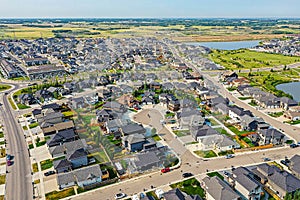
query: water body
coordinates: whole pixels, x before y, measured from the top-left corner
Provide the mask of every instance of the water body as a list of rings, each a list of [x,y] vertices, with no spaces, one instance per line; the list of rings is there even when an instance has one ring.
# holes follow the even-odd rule
[[[291,83],[286,83],[277,85],[276,88],[277,89],[282,91],[293,96],[293,99],[298,102],[300,102],[300,82],[289,82]]]
[[[227,50],[235,50],[243,48],[249,48],[257,46],[259,44],[260,40],[252,40],[248,41],[243,41],[225,42],[195,42],[187,43],[185,44],[199,46],[204,46],[212,49]]]

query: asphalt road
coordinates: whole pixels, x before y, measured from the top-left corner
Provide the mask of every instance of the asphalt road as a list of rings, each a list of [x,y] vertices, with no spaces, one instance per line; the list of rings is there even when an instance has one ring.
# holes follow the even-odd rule
[[[14,157],[13,161],[13,165],[7,167],[8,173],[6,177],[6,183],[5,200],[28,200],[33,199],[32,177],[31,174],[31,165],[28,151],[25,139],[23,133],[20,126],[17,121],[17,113],[11,107],[6,95],[1,93],[1,100],[3,104],[1,108],[1,115],[3,119],[4,130],[6,138],[7,144],[7,153]],[[15,87],[6,92],[10,93],[15,90],[20,86],[13,84],[11,84]]]

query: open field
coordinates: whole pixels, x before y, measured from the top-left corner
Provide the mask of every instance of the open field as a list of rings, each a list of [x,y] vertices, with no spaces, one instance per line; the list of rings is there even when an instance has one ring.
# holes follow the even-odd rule
[[[238,75],[245,77],[250,80],[251,85],[261,87],[267,91],[274,93],[277,96],[286,96],[291,97],[290,95],[286,94],[280,90],[276,90],[276,85],[278,85],[284,83],[295,81],[299,80],[300,76],[298,72],[290,69],[290,70],[270,71],[263,71],[247,73],[241,73]]]
[[[276,66],[285,65],[298,62],[300,61],[300,57],[292,56],[283,56],[285,55],[267,53],[252,51],[244,49],[240,50],[225,51],[214,50],[210,55],[210,57],[214,62],[219,64],[223,66],[227,69],[235,70],[238,69],[250,69],[255,68],[272,67]]]
[[[166,37],[167,34],[170,39],[181,42],[216,41],[228,41],[251,40],[257,40],[277,38],[281,38],[286,35],[283,33],[294,34],[300,33],[297,29],[290,30],[288,31],[282,30],[282,32],[273,32],[278,29],[275,25],[266,29],[256,30],[254,31],[252,27],[246,26],[239,26],[241,27],[223,25],[225,26],[204,26],[198,25],[190,26],[182,24],[175,25],[170,23],[166,25],[164,24],[161,25],[157,24],[150,25],[140,24],[127,24],[117,23],[113,24],[97,23],[92,23],[84,22],[78,23],[72,22],[74,23],[56,24],[36,24],[32,25],[22,24],[5,24],[4,27],[0,28],[0,39],[10,39],[14,38],[19,39],[35,39],[39,38],[64,37],[93,38],[109,37],[118,38],[139,37],[146,36],[162,38]]]

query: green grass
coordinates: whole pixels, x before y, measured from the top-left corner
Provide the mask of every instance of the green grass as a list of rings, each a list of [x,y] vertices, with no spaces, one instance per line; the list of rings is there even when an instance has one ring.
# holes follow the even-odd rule
[[[89,155],[88,157],[94,157],[96,159],[96,163],[105,163],[109,161],[104,151],[99,151],[101,152],[98,152],[90,154]]]
[[[249,146],[250,147],[254,147],[255,146],[249,138],[245,137],[241,137],[242,140],[246,142]]]
[[[0,175],[0,185],[3,184],[5,184],[6,176],[6,174],[2,175]]]
[[[194,153],[201,157],[206,158],[218,157],[217,156],[217,154],[213,151],[212,150],[208,151],[204,151],[198,150],[199,151],[194,151]]]
[[[38,180],[34,180],[34,184],[39,184],[40,183],[40,179],[36,179]]]
[[[285,123],[287,123],[293,125],[295,125],[300,124],[300,120],[295,120],[297,121],[289,121]]]
[[[32,166],[33,172],[35,172],[33,173],[38,172],[38,164],[37,163],[33,163]]]
[[[95,115],[83,115],[81,116],[84,123],[86,124],[90,124],[91,123],[91,119],[95,118]]]
[[[32,129],[38,126],[40,124],[37,122],[35,123],[33,123],[29,125],[29,128]]]
[[[224,156],[229,154],[233,154],[235,153],[231,150],[227,150],[229,151],[222,151],[217,154],[220,156]]]
[[[61,113],[67,118],[71,117],[75,114],[71,111],[66,111]]]
[[[194,178],[190,178],[192,179],[185,180],[185,181],[173,184],[170,185],[171,188],[178,188],[182,191],[189,195],[198,195],[203,198],[205,197],[205,193],[203,188],[201,188],[201,186],[198,180]]]
[[[176,136],[181,137],[188,135],[190,132],[189,130],[174,130],[173,132]]]
[[[277,118],[278,117],[282,116],[283,114],[283,112],[277,112],[273,113],[270,113],[269,116]]]
[[[238,99],[243,100],[253,99],[251,98],[253,97],[238,97]]]
[[[21,109],[26,109],[31,107],[20,103],[17,103],[18,108]]]
[[[45,194],[46,200],[53,200],[62,199],[70,196],[75,195],[75,192],[73,188],[69,188],[64,190],[59,191],[55,191]]]
[[[220,173],[216,172],[211,172],[206,174],[208,175],[206,176],[212,177],[217,176],[221,179],[224,180],[224,178]]]
[[[211,126],[215,126],[220,125],[217,121],[212,118],[209,119],[209,120],[211,124]]]
[[[219,132],[221,134],[223,134],[229,137],[231,137],[233,136],[229,134],[225,129],[221,128],[215,128],[215,130]]]
[[[4,145],[5,143],[5,141],[1,141],[0,144],[0,145]]]
[[[10,89],[12,87],[10,85],[0,84],[0,92]]]
[[[22,130],[28,130],[28,127],[26,126],[21,127],[24,129]]]
[[[156,141],[160,141],[162,139],[156,134],[151,137]]]
[[[18,109],[17,108],[13,101],[11,97],[8,97],[8,100],[14,110]]]
[[[29,144],[28,147],[29,149],[33,149],[34,147],[34,145],[33,144]]]
[[[50,168],[53,166],[53,162],[52,159],[48,159],[40,162],[41,166],[41,169],[42,171]]]
[[[154,191],[149,191],[151,192],[147,192],[146,195],[146,196],[150,196],[154,198],[155,200],[159,200],[159,199],[155,193]]]
[[[2,132],[0,132],[0,138],[3,138],[4,137],[4,133]]]
[[[243,134],[249,133],[254,131],[239,131],[238,129],[231,125],[227,125],[228,130],[229,129],[234,133],[239,136]]]
[[[222,50],[224,51],[215,50],[210,54],[210,58],[216,63],[220,64],[226,68],[227,69],[233,69],[231,70],[240,69],[247,69],[267,67],[277,66],[290,64],[293,63],[298,62],[300,61],[299,57],[293,56],[286,56],[279,54],[275,54],[259,52],[244,49],[240,50]]]
[[[169,118],[170,117],[171,118],[175,116],[175,113],[171,112],[170,112],[166,114],[165,113],[165,118]]]
[[[36,143],[36,147],[39,147],[45,145],[47,141],[45,139],[44,141],[40,141]]]

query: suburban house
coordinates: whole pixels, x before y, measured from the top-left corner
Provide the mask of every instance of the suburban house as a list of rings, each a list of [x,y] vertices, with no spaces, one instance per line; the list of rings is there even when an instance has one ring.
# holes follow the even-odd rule
[[[203,179],[204,185],[204,189],[206,192],[206,199],[209,200],[240,200],[242,199],[238,193],[236,192],[226,183],[217,176],[212,176],[214,177],[206,177]]]
[[[246,168],[244,167],[238,167],[232,171],[233,176],[232,176],[234,188],[238,191],[247,199],[255,200],[259,200],[261,196],[262,191],[263,193],[262,187],[259,182],[256,181],[253,177],[254,177],[253,173]]]
[[[137,133],[138,134],[142,134],[146,133],[146,129],[141,125],[134,123],[130,123],[132,124],[125,125],[119,128],[120,131],[123,136],[125,136]]]
[[[69,172],[65,173],[61,173],[57,175],[57,182],[60,190],[61,189],[71,187],[77,184],[80,187],[88,186],[103,182],[102,181],[102,172],[99,165],[92,165],[87,167],[86,167],[74,170],[74,171]]]
[[[42,129],[44,136],[45,136],[57,133],[57,132],[70,129],[74,129],[74,125],[73,121],[70,120],[70,121],[61,122],[56,124],[54,124],[48,127],[44,128],[42,128]]]
[[[182,129],[188,129],[192,126],[201,126],[204,124],[205,120],[202,116],[202,115],[198,110],[188,109],[184,109],[179,113],[177,113],[177,117],[179,124],[179,125],[181,128]]]
[[[197,195],[188,195],[183,192],[179,189],[177,188],[175,188],[167,192],[163,193],[163,195],[162,195],[164,200],[202,200],[202,198]]]
[[[260,138],[259,143],[261,145],[265,145],[269,144],[278,145],[282,144],[284,141],[285,135],[276,129],[270,128],[268,129],[263,129],[258,131],[257,134],[258,134]]]
[[[86,107],[86,103],[84,97],[78,97],[76,98],[71,98],[70,100],[71,106],[73,109],[77,109]]]
[[[294,100],[287,97],[281,97],[280,100],[280,107],[284,109],[284,110],[288,110],[290,108],[288,107],[298,106],[298,102]]]
[[[130,165],[137,171],[141,172],[152,169],[153,168],[157,168],[162,166],[163,162],[164,161],[161,161],[154,151],[145,151],[147,152],[138,153],[131,161]]]
[[[255,118],[250,116],[247,114],[240,116],[240,122],[241,130],[252,131],[253,131],[257,130],[258,126],[258,123]]]
[[[71,162],[66,159],[61,159],[63,160],[54,160],[53,163],[54,168],[58,174],[60,173],[64,173],[70,171],[72,169],[72,165]]]
[[[300,120],[300,112],[296,111],[298,112],[290,111],[292,110],[288,110],[284,112],[284,117],[287,118],[292,121],[296,121]]]
[[[36,98],[32,95],[34,94],[22,94],[18,96],[18,102],[22,103],[20,104],[31,105],[37,103]]]
[[[96,111],[97,119],[98,122],[104,122],[102,123],[109,121],[109,120],[113,120],[119,117],[117,116],[120,115],[116,112],[112,110],[108,109],[100,109],[102,110],[98,110]]]
[[[125,106],[115,101],[108,101],[110,102],[106,102],[103,106],[103,109],[111,110],[119,113],[125,113],[127,110]]]
[[[118,119],[120,118],[106,121],[104,125],[107,133],[113,133],[120,130],[118,129],[123,126],[127,125],[132,122],[131,121],[126,119]]]
[[[289,169],[292,171],[293,175],[297,177],[299,180],[300,176],[300,155],[295,155],[290,159],[290,163],[288,165]]]
[[[66,155],[67,160],[70,161],[71,164],[73,169],[79,167],[88,165],[88,160],[87,155],[88,155],[85,149],[84,148],[80,148],[73,151],[68,151]]]
[[[78,136],[76,134],[73,129],[68,129],[70,130],[66,130],[60,131],[55,134],[51,135],[51,137],[47,142],[48,147],[52,147],[55,146],[60,145],[66,142],[70,142],[76,140]]]
[[[66,156],[67,152],[74,152],[75,150],[83,148],[83,149],[87,149],[88,148],[88,144],[87,146],[85,139],[79,139],[74,141],[66,142],[62,144],[55,146],[49,148],[49,151],[53,159],[54,158],[58,158],[64,156]]]
[[[42,89],[43,90],[39,90],[35,92],[35,96],[37,100],[38,98],[39,102],[45,102],[49,101],[53,99],[53,93],[49,92],[48,90]]]

